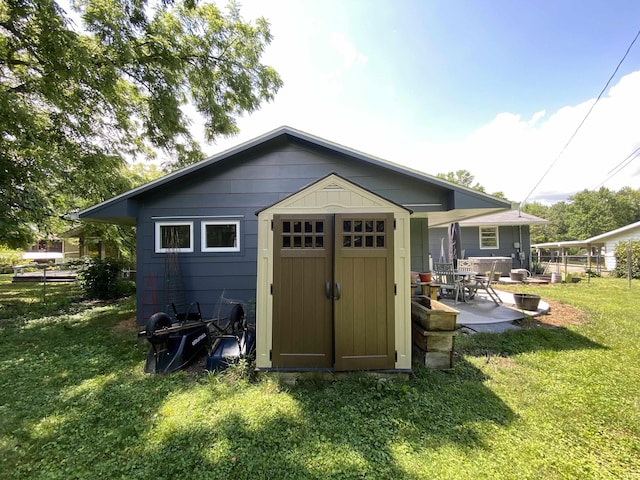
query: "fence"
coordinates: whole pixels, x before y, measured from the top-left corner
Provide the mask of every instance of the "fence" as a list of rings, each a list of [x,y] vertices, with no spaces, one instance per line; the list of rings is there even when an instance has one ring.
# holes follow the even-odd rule
[[[533,257],[534,264],[538,267],[533,269],[538,272],[546,274],[566,272],[567,273],[582,273],[589,270],[598,274],[602,274],[605,269],[605,260],[603,256],[595,256],[589,257],[585,255],[542,255]]]

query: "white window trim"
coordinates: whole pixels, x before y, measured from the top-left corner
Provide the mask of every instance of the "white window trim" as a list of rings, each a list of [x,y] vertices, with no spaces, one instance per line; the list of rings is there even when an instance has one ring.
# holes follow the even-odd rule
[[[499,226],[480,226],[479,229],[479,248],[482,250],[498,250],[500,245],[499,236]],[[495,229],[496,246],[483,246],[483,242],[482,229]]]
[[[194,227],[193,222],[177,221],[169,221],[165,222],[155,222],[155,253],[171,253],[175,252],[180,253],[190,253],[194,251]],[[189,226],[190,232],[190,243],[188,248],[162,248],[161,243],[161,228],[165,226]]]
[[[240,220],[210,220],[201,222],[201,252],[239,252],[241,248],[240,243]],[[236,231],[235,245],[232,247],[207,247],[206,238],[206,227],[209,225],[235,225]]]

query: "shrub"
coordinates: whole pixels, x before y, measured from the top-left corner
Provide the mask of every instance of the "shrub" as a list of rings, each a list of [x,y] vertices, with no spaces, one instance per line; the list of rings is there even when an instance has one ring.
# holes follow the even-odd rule
[[[15,265],[19,265],[25,261],[22,258],[23,251],[0,248],[0,274],[13,273],[13,268]]]
[[[135,287],[132,282],[123,280],[121,272],[127,266],[125,262],[116,258],[111,258],[101,259],[94,256],[83,270],[81,278],[83,290],[87,297],[93,299],[99,299],[103,300],[117,298],[131,294],[135,291]]]
[[[626,277],[628,272],[627,257],[627,248],[628,242],[621,242],[616,245],[615,251],[616,265],[614,272],[614,276],[619,277]],[[640,279],[640,241],[635,242],[631,242],[631,268],[632,278],[636,279]]]

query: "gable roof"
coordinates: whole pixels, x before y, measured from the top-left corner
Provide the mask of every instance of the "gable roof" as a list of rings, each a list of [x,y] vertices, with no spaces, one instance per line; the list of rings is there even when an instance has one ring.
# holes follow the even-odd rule
[[[550,221],[539,217],[516,210],[509,210],[463,220],[459,222],[461,227],[484,226],[506,226],[529,225],[539,225],[548,224]]]
[[[212,166],[225,163],[235,157],[253,151],[265,148],[284,140],[296,142],[343,155],[352,159],[389,170],[450,191],[459,199],[461,204],[484,203],[483,207],[472,213],[462,214],[462,218],[498,209],[510,208],[510,203],[487,194],[458,185],[428,174],[381,159],[289,127],[283,126],[256,138],[216,154],[195,164],[180,169],[156,180],[123,193],[79,212],[79,218],[116,223],[135,224],[136,209],[129,204],[129,200],[133,200],[142,195],[163,187]],[[440,223],[447,221],[456,221],[453,217],[436,215]],[[119,213],[115,216],[105,212],[112,210],[114,206],[119,206]],[[433,214],[440,214],[444,212],[430,212],[430,219]],[[412,208],[416,205],[406,205],[405,208]],[[461,208],[472,208],[465,206]]]
[[[331,172],[325,176],[303,187],[299,190],[290,194],[271,205],[263,207],[254,214],[258,215],[265,210],[271,209],[277,205],[290,204],[295,197],[300,197],[304,196],[315,187],[321,185],[324,190],[338,192],[354,189],[354,191],[360,191],[394,206],[412,213],[412,210],[407,207],[374,192],[342,176],[335,172]]]

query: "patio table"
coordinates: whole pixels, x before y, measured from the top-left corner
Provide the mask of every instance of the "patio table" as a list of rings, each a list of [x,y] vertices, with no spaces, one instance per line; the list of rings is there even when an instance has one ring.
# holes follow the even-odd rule
[[[463,286],[462,291],[462,298],[463,302],[467,302],[467,300],[471,300],[475,295],[475,287],[472,292],[471,288],[469,288],[468,294],[464,287],[470,287],[465,283],[473,277],[478,276],[478,272],[473,271],[459,270],[455,270],[454,273],[455,276],[460,278]]]

